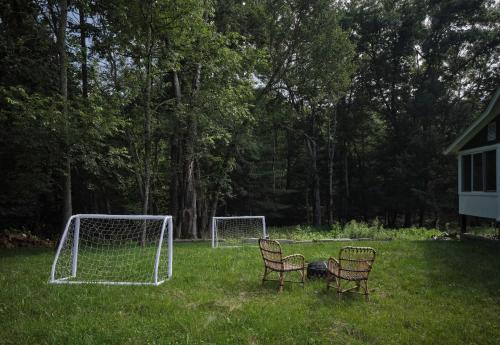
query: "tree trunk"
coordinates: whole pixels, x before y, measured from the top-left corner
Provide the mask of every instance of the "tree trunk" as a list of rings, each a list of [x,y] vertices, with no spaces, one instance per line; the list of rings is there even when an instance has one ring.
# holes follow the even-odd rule
[[[144,184],[143,179],[141,173],[140,168],[134,168],[135,178],[136,176],[136,182],[138,186],[140,200],[144,200],[144,188],[143,190]],[[129,149],[134,159],[138,162],[140,161],[140,158],[138,150],[133,137],[130,135],[128,139],[129,141]]]
[[[419,210],[419,227],[423,227],[425,222],[425,210],[424,206],[421,206]]]
[[[71,171],[70,143],[69,136],[69,132],[70,122],[68,110],[68,99],[67,76],[67,67],[68,65],[66,47],[66,36],[67,16],[68,4],[67,0],[60,0],[59,3],[60,14],[57,38],[60,70],[60,91],[63,103],[63,117],[66,121],[65,126],[65,134],[64,132],[66,146],[65,169],[64,194],[63,217],[64,224],[71,216],[73,211],[72,208]]]
[[[174,226],[175,230],[175,238],[182,238],[182,218],[181,211],[183,208],[182,192],[183,180],[182,167],[183,153],[182,146],[183,144],[181,130],[174,120],[174,133],[170,141],[171,169],[171,181],[170,188],[171,212],[177,218]],[[182,99],[181,86],[177,71],[173,70],[171,74],[172,78],[172,83],[174,87],[174,93],[176,101],[177,109],[180,107]],[[168,48],[169,44],[167,40],[165,43]]]
[[[181,237],[192,238],[198,238],[197,180],[196,175],[197,164],[196,151],[196,144],[198,135],[196,109],[189,109],[187,123],[187,131],[182,139],[178,141],[178,151],[177,161],[180,168],[177,177],[177,182],[179,187],[175,192],[179,198],[177,215],[180,228],[179,233]],[[177,71],[173,71],[173,83],[176,100],[179,110],[182,100],[182,91],[180,83],[180,79]],[[196,72],[193,81],[193,92],[191,96],[191,102],[195,101],[201,82],[201,64],[198,64]]]
[[[197,194],[198,196],[197,207],[198,213],[198,217],[199,233],[201,238],[208,238],[210,233],[209,229],[209,202],[207,194],[200,190]],[[200,171],[199,164],[197,167],[196,177],[199,182],[201,173]]]
[[[78,7],[79,12],[80,30],[80,35],[81,57],[81,71],[82,91],[82,95],[84,99],[88,98],[88,81],[87,58],[86,34],[86,27],[84,7],[83,1],[80,1]]]
[[[317,145],[316,114],[313,108],[310,120],[310,136],[306,135],[306,140],[307,146],[311,160],[311,169],[313,184],[312,188],[313,196],[313,226],[321,226],[321,210],[320,187],[320,181],[318,165],[318,150]]]
[[[193,155],[191,151],[186,159],[185,166],[185,172],[187,173],[183,190],[183,195],[185,199],[184,206],[181,210],[182,214],[182,221],[183,233],[185,237],[192,238],[197,238],[197,195],[195,183],[195,162],[194,158],[188,157]]]
[[[152,9],[150,8],[148,25],[146,46],[147,50],[146,65],[146,101],[145,110],[144,133],[144,186],[143,191],[144,195],[143,204],[143,214],[148,214],[149,208],[150,185],[151,181],[151,153],[152,149],[151,134],[151,81],[152,47],[152,32],[151,23]],[[141,244],[145,245],[147,228],[144,225]]]
[[[291,187],[291,179],[292,159],[293,155],[292,142],[292,138],[291,131],[287,129],[286,135],[287,139],[287,156],[286,177],[286,190],[289,190]]]
[[[351,218],[350,205],[350,199],[349,168],[349,161],[348,157],[347,144],[345,144],[344,157],[344,172],[345,194],[346,199],[345,208],[345,216],[346,220]]]
[[[406,210],[404,214],[404,227],[407,228],[411,227],[412,225],[412,215],[411,210]]]
[[[314,210],[313,219],[314,226],[321,226],[321,211],[320,188],[320,182],[319,173],[317,165],[317,146],[315,142],[314,144],[313,150],[316,152],[314,153],[313,166],[314,177],[313,184],[314,203],[313,206]]]
[[[335,141],[337,122],[336,111],[334,110],[329,118],[328,129],[328,175],[329,185],[328,220],[330,227],[334,222],[334,209],[333,186],[333,168],[335,148]]]
[[[197,167],[196,148],[196,143],[198,134],[197,125],[197,117],[192,109],[189,117],[188,132],[186,144],[185,169],[184,172],[186,177],[183,194],[185,198],[183,213],[183,225],[186,236],[192,238],[198,238],[198,225],[197,218],[198,214],[197,205],[197,186],[196,171]],[[201,73],[201,64],[198,64],[193,82],[193,87],[192,102],[196,97],[200,87]]]
[[[72,207],[72,190],[71,167],[71,159],[68,152],[65,162],[65,169],[64,192],[64,204],[63,213],[64,225],[71,216],[73,212]]]
[[[309,202],[310,194],[309,196],[310,191],[309,187],[310,186],[306,187],[305,199],[306,209],[306,222],[307,224],[311,224],[312,220],[312,218],[310,210],[310,200]]]
[[[313,226],[321,226],[321,217],[320,182],[319,173],[318,169],[317,164],[318,159],[317,144],[315,140],[309,138],[307,140],[307,144],[309,151],[311,159],[311,170],[313,182]]]
[[[272,173],[273,179],[272,186],[273,196],[273,200],[274,200],[276,192],[276,171],[277,151],[277,140],[278,142],[277,135],[277,130],[275,125],[273,123],[273,144],[272,149],[273,147],[272,164]]]
[[[170,140],[170,171],[171,175],[170,184],[170,206],[171,212],[176,218],[174,225],[175,232],[174,234],[176,238],[181,238],[181,233],[180,222],[178,217],[179,205],[179,197],[178,188],[180,184],[179,177],[179,141],[177,137],[177,132],[174,128],[174,133]]]

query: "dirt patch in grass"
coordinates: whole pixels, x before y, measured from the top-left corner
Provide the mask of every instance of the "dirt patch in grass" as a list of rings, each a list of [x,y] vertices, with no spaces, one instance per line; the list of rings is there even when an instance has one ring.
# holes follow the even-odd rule
[[[0,248],[19,248],[23,247],[32,248],[53,248],[55,244],[54,242],[48,239],[43,239],[39,237],[28,232],[16,231],[8,230],[4,230],[0,235]]]

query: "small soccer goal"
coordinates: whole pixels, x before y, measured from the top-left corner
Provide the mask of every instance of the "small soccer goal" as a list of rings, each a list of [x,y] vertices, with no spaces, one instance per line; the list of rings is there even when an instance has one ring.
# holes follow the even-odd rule
[[[212,222],[212,247],[234,247],[251,244],[256,245],[259,238],[267,238],[267,233],[265,217],[263,216],[242,216],[238,217],[213,217]]]
[[[81,284],[85,283],[127,285],[159,285],[172,276],[173,240],[172,216],[126,215],[81,214],[72,216],[68,221],[59,243],[51,270],[50,283],[63,284]]]

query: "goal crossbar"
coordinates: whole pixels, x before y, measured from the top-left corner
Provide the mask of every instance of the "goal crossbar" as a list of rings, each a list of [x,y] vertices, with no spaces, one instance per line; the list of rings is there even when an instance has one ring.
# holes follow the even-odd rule
[[[212,248],[215,248],[219,246],[219,242],[221,239],[220,233],[217,225],[219,221],[223,221],[225,220],[229,221],[234,220],[250,220],[254,219],[257,220],[261,220],[262,228],[262,232],[256,235],[259,237],[268,238],[265,216],[228,216],[226,217],[213,217],[212,220],[211,226],[212,244]],[[239,247],[237,246],[231,246],[234,247]]]
[[[118,285],[159,285],[171,278],[172,274],[173,246],[173,229],[172,216],[154,215],[116,215],[94,214],[77,214],[69,218],[61,237],[51,269],[51,273],[49,283],[58,284],[95,284]],[[154,221],[161,222],[161,227],[158,236],[154,257],[153,278],[151,282],[124,281],[114,280],[97,280],[93,279],[83,280],[77,280],[77,278],[80,237],[80,224],[82,220],[93,220],[114,220],[123,221],[127,220],[134,221],[143,221],[144,233],[146,230],[146,221]],[[61,254],[71,232],[72,239],[71,249],[67,249],[71,262],[71,271],[70,276],[62,277],[57,277],[57,268],[60,263],[61,258]],[[167,259],[167,269],[166,276],[159,277],[160,261],[162,258],[162,248],[165,246],[164,237],[166,241]]]

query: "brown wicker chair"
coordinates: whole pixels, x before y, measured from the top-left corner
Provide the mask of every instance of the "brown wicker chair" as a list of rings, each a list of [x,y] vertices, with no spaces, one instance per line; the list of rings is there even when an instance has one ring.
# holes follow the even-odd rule
[[[335,280],[337,292],[339,295],[344,292],[355,290],[359,291],[361,286],[363,289],[363,294],[368,297],[368,288],[367,283],[369,274],[372,268],[374,260],[375,260],[376,252],[373,248],[365,247],[353,247],[349,246],[341,248],[338,262],[335,258],[331,258],[328,260],[327,271],[327,288],[329,288],[332,281]],[[342,287],[342,281],[346,281],[345,285],[347,285],[351,282],[355,282],[355,286],[347,289]]]
[[[260,238],[259,241],[259,246],[262,256],[264,262],[265,270],[263,275],[262,282],[267,281],[279,281],[279,287],[278,292],[282,292],[285,280],[285,273],[296,271],[299,272],[301,280],[299,281],[286,281],[289,282],[295,282],[304,284],[305,274],[305,258],[300,254],[294,254],[283,257],[281,247],[279,242],[275,240],[265,239]],[[266,279],[269,272],[273,271],[279,273],[279,279]]]

